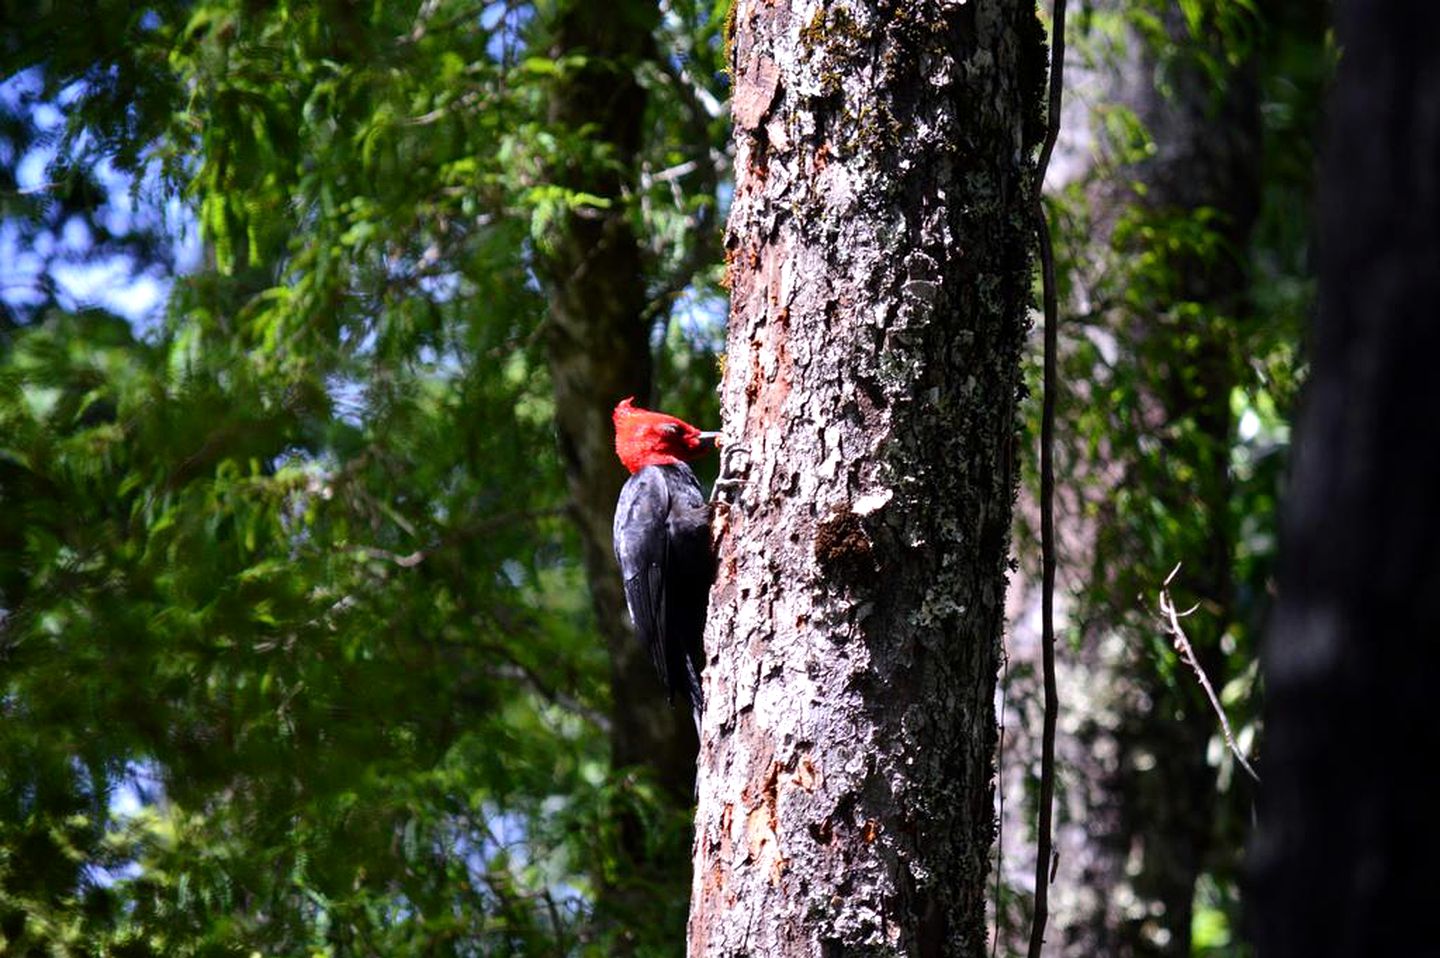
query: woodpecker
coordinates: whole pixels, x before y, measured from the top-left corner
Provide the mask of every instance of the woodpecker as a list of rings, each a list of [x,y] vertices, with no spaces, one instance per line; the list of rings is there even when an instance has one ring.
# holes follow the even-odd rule
[[[704,702],[699,676],[704,665],[703,638],[709,589],[715,573],[710,536],[710,508],[689,462],[717,448],[719,433],[700,430],[672,416],[635,407],[632,396],[621,401],[613,411],[616,453],[631,474],[619,496],[613,526],[614,551],[621,569],[627,604],[638,640],[647,649],[672,706],[677,689],[685,689],[698,732]]]

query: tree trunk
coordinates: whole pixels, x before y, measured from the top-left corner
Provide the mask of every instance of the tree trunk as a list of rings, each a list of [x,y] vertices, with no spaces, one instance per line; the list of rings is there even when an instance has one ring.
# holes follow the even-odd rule
[[[689,946],[691,955],[979,955],[985,950],[984,881],[993,833],[994,691],[1006,574],[1019,351],[1030,305],[1029,158],[1038,137],[1045,50],[1033,6],[1014,0],[826,3],[742,0],[736,6],[732,55],[737,183],[726,244],[733,305],[723,400],[727,430],[747,447],[732,457],[745,481],[717,518],[719,569],[712,597]]]
[[[1220,41],[1195,37],[1175,7],[1159,18],[1164,37],[1087,28],[1081,16],[1066,76],[1069,96],[1050,188],[1081,186],[1083,227],[1072,226],[1060,240],[1072,292],[1068,313],[1092,318],[1069,329],[1059,516],[1063,589],[1072,597],[1059,605],[1083,640],[1060,661],[1064,729],[1058,747],[1064,783],[1057,812],[1059,853],[1046,954],[1076,956],[1190,955],[1193,898],[1215,827],[1216,784],[1206,753],[1218,724],[1191,675],[1167,676],[1150,640],[1162,628],[1152,615],[1155,590],[1176,562],[1184,563],[1176,588],[1186,603],[1204,603],[1186,627],[1211,679],[1224,681],[1219,641],[1231,619],[1230,396],[1238,365],[1232,323],[1243,307],[1249,280],[1240,258],[1258,211],[1260,126],[1253,58],[1227,63]],[[1039,557],[1031,550],[1012,601],[1012,677],[1006,696],[1014,706],[1005,744],[1009,786],[1002,861],[1014,887],[1033,885],[1033,800],[1023,756],[1039,755]],[[1209,227],[1222,251],[1126,239],[1137,223],[1153,224],[1162,235],[1206,208],[1219,214]],[[1126,143],[1105,137],[1106,121],[1119,107],[1131,112],[1155,146],[1142,161],[1125,162]],[[1128,11],[1118,0],[1101,0],[1090,15],[1118,19]],[[1097,408],[1106,419],[1104,444],[1085,450]],[[1099,339],[1112,351],[1108,362],[1081,365],[1095,351],[1076,347]],[[1211,48],[1220,78],[1202,71],[1197,43]],[[1026,915],[1011,916],[1009,935],[1023,938]],[[1141,501],[1127,508],[1116,492],[1135,489]],[[1097,402],[1118,389],[1134,402]],[[1149,510],[1177,519],[1162,527]],[[1021,510],[1035,515],[1027,489]]]
[[[639,0],[603,5],[577,0],[557,13],[554,44],[555,57],[582,54],[584,65],[567,68],[552,92],[551,119],[556,128],[573,136],[585,128],[597,154],[551,174],[565,187],[611,201],[607,209],[589,208],[569,215],[537,263],[550,299],[546,340],[556,408],[556,428],[598,626],[610,653],[612,697],[610,742],[614,767],[647,767],[676,809],[688,809],[693,796],[696,737],[687,713],[670,709],[648,657],[631,632],[610,537],[614,508],[626,475],[614,452],[611,411],[626,396],[648,397],[653,383],[646,277],[625,194],[632,190],[648,97],[636,77],[637,64],[656,55],[653,34],[659,14],[655,3]],[[615,864],[616,884],[603,883],[599,908],[602,920],[628,934],[655,914],[654,887],[686,883],[685,862],[657,861],[647,844],[646,825],[631,813],[618,811],[623,860]]]
[[[1279,599],[1262,662],[1267,689],[1260,838],[1251,849],[1258,952],[1266,958],[1438,954],[1432,904],[1435,862],[1440,859],[1431,766],[1440,748],[1435,692],[1440,683],[1440,506],[1440,385],[1433,368],[1440,351],[1440,268],[1440,56],[1433,41],[1440,29],[1440,7],[1389,0],[1351,1],[1337,15],[1338,42],[1344,52],[1330,105],[1329,142],[1321,176],[1320,303],[1311,341],[1312,375],[1299,424],[1282,540]]]

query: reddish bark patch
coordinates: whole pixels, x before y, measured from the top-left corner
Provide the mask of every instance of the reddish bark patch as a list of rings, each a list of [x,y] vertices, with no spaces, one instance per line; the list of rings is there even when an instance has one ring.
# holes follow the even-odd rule
[[[797,768],[790,781],[806,791],[814,791],[818,778],[818,770],[808,755],[800,758]]]
[[[772,761],[765,779],[761,786],[759,800],[747,813],[745,828],[745,838],[750,860],[765,870],[771,885],[778,884],[789,858],[781,854],[779,843],[778,781],[781,768],[780,763]]]
[[[735,892],[727,890],[732,849],[731,831],[734,804],[726,803],[722,809],[717,841],[702,838],[697,842],[696,857],[696,899],[689,926],[693,946],[698,948],[700,954],[705,954],[711,923],[702,916],[734,905]]]
[[[727,532],[730,525],[730,510],[727,503],[720,503],[713,509],[710,526],[712,555],[718,558]],[[733,556],[731,556],[730,567],[731,576],[733,579],[734,563]],[[717,579],[719,572],[724,571],[717,565]]]
[[[829,164],[831,154],[828,142],[822,142],[814,154],[812,160],[812,173],[817,176],[824,171]]]
[[[732,101],[732,114],[736,128],[742,130],[753,130],[758,128],[768,113],[774,101],[779,85],[780,71],[774,60],[762,54],[748,60],[736,83]]]
[[[811,824],[808,829],[812,839],[819,844],[826,845],[832,841],[834,834],[834,827],[832,819],[828,816],[820,822]]]
[[[752,348],[750,370],[746,383],[745,392],[747,403],[753,408],[762,386],[763,376],[761,365],[761,356],[759,348]]]
[[[778,784],[781,768],[780,763],[772,761],[762,789],[762,796],[765,803],[770,809],[772,824],[778,819]]]
[[[760,861],[772,856],[774,847],[778,841],[776,827],[778,823],[774,816],[774,809],[770,806],[764,804],[753,807],[747,814],[745,826],[745,837],[751,860]]]
[[[784,281],[784,269],[789,248],[783,239],[778,239],[765,245],[761,253],[757,283],[764,289],[767,315],[771,315],[770,307],[778,308],[774,314],[778,319],[778,313],[783,310],[788,321],[788,303],[782,301],[785,294],[783,287]]]
[[[726,803],[722,811],[720,831],[719,856],[717,863],[717,868],[712,870],[713,885],[718,890],[725,886],[724,867],[723,863],[727,862],[733,850],[731,835],[734,807],[733,803]]]
[[[732,299],[736,304],[736,315],[732,320],[763,315],[767,320],[754,323],[755,337],[751,343],[751,364],[746,386],[746,395],[749,406],[746,418],[747,435],[780,420],[793,378],[793,362],[789,349],[789,292],[785,288],[785,270],[789,249],[784,240],[780,239],[761,246],[756,257],[754,272],[739,280],[739,287]]]
[[[762,136],[751,137],[751,147],[747,152],[746,171],[749,175],[743,178],[745,190],[756,192],[762,191],[768,176],[768,154],[766,137]]]

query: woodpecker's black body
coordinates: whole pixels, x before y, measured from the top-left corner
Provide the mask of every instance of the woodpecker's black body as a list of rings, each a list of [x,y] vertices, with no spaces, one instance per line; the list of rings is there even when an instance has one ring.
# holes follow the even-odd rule
[[[699,677],[704,663],[703,636],[710,586],[714,573],[709,527],[710,509],[697,478],[687,463],[648,465],[633,473],[623,488],[617,504],[613,532],[616,556],[621,568],[627,602],[638,640],[647,648],[672,704],[677,690],[683,687],[689,697],[698,729],[704,699]]]

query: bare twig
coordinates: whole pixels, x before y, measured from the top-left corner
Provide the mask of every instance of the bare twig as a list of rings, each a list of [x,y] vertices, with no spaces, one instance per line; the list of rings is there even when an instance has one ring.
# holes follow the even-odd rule
[[[1258,785],[1260,778],[1240,750],[1235,739],[1226,713],[1213,687],[1201,665],[1188,638],[1179,621],[1192,614],[1199,608],[1198,604],[1183,612],[1177,611],[1169,587],[1182,566],[1178,563],[1162,583],[1159,595],[1160,610],[1167,632],[1171,635],[1174,647],[1196,676],[1220,722],[1224,739],[1230,751],[1240,766]]]
[[[404,555],[377,547],[363,545],[356,547],[357,551],[367,558],[391,562],[405,568],[412,568],[428,557],[429,553],[423,550],[417,550]]]
[[[608,715],[587,705],[579,699],[565,692],[555,685],[546,681],[532,668],[520,662],[503,649],[495,646],[488,646],[489,650],[506,657],[507,664],[495,667],[492,674],[500,678],[523,683],[543,699],[567,711],[583,718],[603,733],[608,733],[612,726]]]
[[[544,509],[525,510],[488,516],[466,525],[451,529],[428,548],[420,549],[404,554],[369,545],[355,546],[357,552],[367,558],[390,562],[405,568],[413,568],[437,552],[463,543],[514,523],[535,521],[560,515],[565,511],[562,507]],[[406,527],[406,531],[413,537],[415,532],[414,528]]]
[[[439,0],[424,0],[417,12],[408,40],[412,42],[417,42],[424,37],[427,31],[429,22],[436,12],[439,6]]]
[[[1064,61],[1066,0],[1053,0],[1050,66],[1047,112],[1047,128],[1035,174],[1033,200],[1033,219],[1042,267],[1044,322],[1041,446],[1042,634],[1042,660],[1044,703],[1034,909],[1028,951],[1029,958],[1040,958],[1048,915],[1048,888],[1053,875],[1052,821],[1054,797],[1055,738],[1058,715],[1058,694],[1055,673],[1054,595],[1056,567],[1054,519],[1054,473],[1053,454],[1057,379],[1058,301],[1053,248],[1043,205],[1043,184],[1060,128]]]
[[[695,276],[703,266],[719,256],[719,237],[715,229],[716,203],[701,205],[696,212],[687,231],[692,243],[683,262],[673,271],[665,285],[651,297],[643,315],[647,323],[656,320],[670,309],[674,300],[693,285]],[[649,190],[656,184],[669,183],[675,195],[677,209],[681,208],[680,197],[682,179],[694,178],[691,195],[715,196],[720,180],[728,174],[730,159],[724,152],[707,145],[705,155],[655,173],[643,169],[641,175],[642,203],[648,203]],[[685,129],[691,143],[708,144],[710,121],[724,109],[680,63],[663,60],[658,66],[686,110]]]

